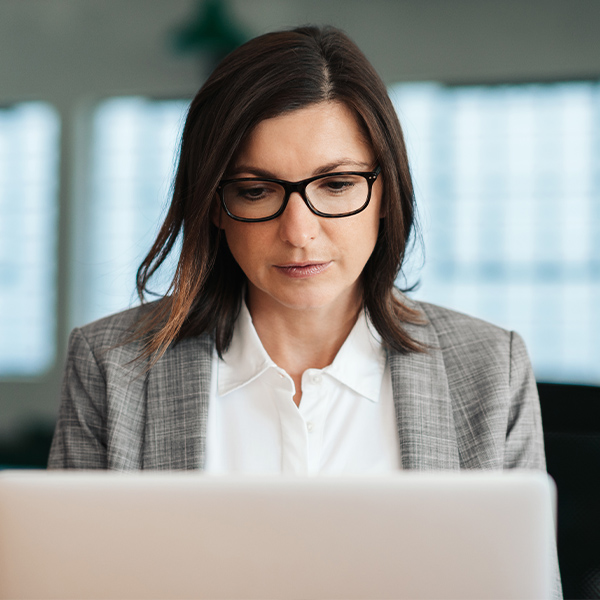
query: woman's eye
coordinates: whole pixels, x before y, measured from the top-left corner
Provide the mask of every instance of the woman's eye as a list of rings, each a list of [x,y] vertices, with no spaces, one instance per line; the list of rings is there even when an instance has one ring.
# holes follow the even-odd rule
[[[322,187],[326,191],[334,193],[339,193],[351,190],[355,184],[352,180],[338,179],[334,180],[325,180]]]
[[[260,200],[269,197],[272,192],[269,188],[261,186],[244,186],[238,188],[236,192],[236,196],[241,199],[253,201]]]
[[[249,188],[247,189],[242,191],[242,194],[249,198],[256,198],[260,197],[265,194],[265,190],[262,188]]]

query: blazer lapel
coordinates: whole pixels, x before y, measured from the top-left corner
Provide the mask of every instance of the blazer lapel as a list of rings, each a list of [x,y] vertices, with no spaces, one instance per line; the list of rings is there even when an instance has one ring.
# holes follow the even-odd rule
[[[147,396],[147,416],[144,435],[143,469],[200,469],[204,466],[206,433],[212,364],[213,343],[209,335],[183,340],[170,348],[148,373]],[[425,353],[402,354],[394,352],[388,354],[400,444],[402,469],[431,470],[460,469],[456,434],[446,373],[442,353],[436,333],[431,324],[422,325],[406,325],[406,329],[414,339],[426,345],[428,349]]]
[[[171,347],[152,368],[148,373],[147,410],[143,459],[144,469],[198,469],[204,466],[206,433],[212,361],[213,343],[209,336],[205,335],[200,337],[185,339]]]
[[[421,470],[444,470],[460,468],[458,449],[450,395],[443,357],[436,332],[431,324],[421,325],[407,325],[406,330],[416,340],[426,345],[428,349],[425,353],[415,353],[403,354],[389,351],[388,358],[390,367],[400,445],[402,468]]]

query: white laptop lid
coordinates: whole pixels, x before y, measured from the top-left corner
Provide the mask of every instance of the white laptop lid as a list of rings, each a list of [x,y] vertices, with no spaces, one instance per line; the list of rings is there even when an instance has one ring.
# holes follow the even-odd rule
[[[553,487],[550,479],[542,473],[400,473],[390,476],[343,478],[302,478],[210,477],[196,473],[113,474],[104,472],[7,472],[0,473],[0,598],[130,598],[362,599],[407,598],[546,598],[550,596]]]

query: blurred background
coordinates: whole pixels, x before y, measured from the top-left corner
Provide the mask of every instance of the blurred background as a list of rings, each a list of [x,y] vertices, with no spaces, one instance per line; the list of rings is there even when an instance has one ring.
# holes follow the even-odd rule
[[[600,2],[594,0],[85,0],[0,0],[0,464],[43,465],[57,412],[61,374],[70,329],[135,304],[134,277],[138,263],[149,248],[168,199],[180,131],[188,103],[218,59],[244,40],[270,30],[308,23],[339,25],[357,42],[385,80],[404,127],[415,178],[423,244],[417,243],[398,285],[407,287],[419,282],[413,296],[455,308],[520,332],[526,340],[539,382],[600,385],[600,34]],[[168,265],[156,290],[170,277]]]
[[[405,288],[418,284],[412,296],[458,309],[520,332],[526,340],[540,389],[548,469],[558,484],[558,549],[566,598],[600,598],[600,359],[600,0],[0,0],[0,467],[44,467],[58,408],[61,376],[70,329],[134,304],[135,268],[149,248],[168,201],[180,132],[188,103],[221,56],[245,40],[271,30],[308,23],[337,25],[356,41],[384,79],[404,127],[416,187],[421,233],[398,284]],[[167,264],[155,285],[159,293],[169,279],[171,264]]]

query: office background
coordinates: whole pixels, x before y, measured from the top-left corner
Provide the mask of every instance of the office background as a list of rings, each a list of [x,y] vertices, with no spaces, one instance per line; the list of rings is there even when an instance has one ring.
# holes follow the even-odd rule
[[[305,23],[330,23],[345,29],[364,51],[388,85],[406,132],[415,177],[422,232],[400,285],[421,284],[412,295],[477,315],[524,334],[539,380],[600,385],[600,175],[600,1],[584,0],[233,0],[226,3],[192,0],[0,0],[0,445],[48,433],[55,420],[67,339],[71,328],[132,304],[135,267],[150,243],[168,197],[177,139],[187,104],[215,62],[215,51],[197,51],[189,41],[195,27],[220,9],[231,34],[249,37],[274,29]],[[167,268],[157,288],[169,277]]]
[[[331,24],[344,28],[364,51],[386,82],[405,129],[422,228],[399,286],[419,284],[412,295],[481,317],[520,332],[527,342],[540,388],[548,469],[558,484],[558,547],[565,598],[600,598],[600,523],[597,516],[600,491],[600,195],[600,0],[0,0],[0,467],[44,466],[59,404],[59,388],[70,329],[135,303],[134,276],[137,264],[149,247],[168,198],[179,133],[188,103],[226,47],[263,32],[304,23]],[[172,262],[154,284],[164,290]]]

